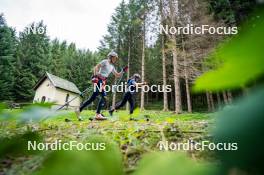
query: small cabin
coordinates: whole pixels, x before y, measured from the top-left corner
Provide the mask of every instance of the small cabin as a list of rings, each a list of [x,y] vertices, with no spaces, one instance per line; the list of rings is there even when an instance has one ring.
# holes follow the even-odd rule
[[[53,103],[56,105],[52,107],[54,108],[59,107],[63,105],[72,99],[76,97],[76,99],[69,103],[65,108],[66,109],[70,108],[71,109],[75,108],[80,106],[81,100],[80,93],[81,95],[81,93],[75,84],[69,81],[59,77],[46,72],[44,76],[38,81],[34,88],[35,92],[33,103]]]

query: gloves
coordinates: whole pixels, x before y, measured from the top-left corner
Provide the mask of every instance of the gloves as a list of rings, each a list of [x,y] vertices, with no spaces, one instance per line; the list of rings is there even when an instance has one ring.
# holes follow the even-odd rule
[[[93,76],[92,77],[92,83],[97,84],[99,80],[97,76],[95,75]]]
[[[127,71],[128,73],[128,66],[126,66],[121,70],[126,73]]]

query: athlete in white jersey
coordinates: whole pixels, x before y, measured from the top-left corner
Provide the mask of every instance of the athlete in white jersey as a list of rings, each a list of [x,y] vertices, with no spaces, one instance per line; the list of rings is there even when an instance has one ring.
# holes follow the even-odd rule
[[[101,98],[98,104],[96,114],[95,119],[100,120],[105,120],[106,118],[100,113],[101,109],[105,104],[105,98],[106,93],[102,90],[106,83],[106,80],[111,73],[113,73],[115,77],[119,77],[122,75],[123,71],[123,69],[121,72],[117,72],[114,66],[114,65],[118,60],[118,54],[113,51],[108,54],[108,58],[104,60],[103,59],[100,63],[95,66],[94,71],[94,75],[92,81],[95,85],[101,89],[96,88],[91,97],[86,100],[81,106],[80,108],[76,109],[76,114],[79,120],[82,120],[80,116],[80,114],[82,110],[93,102],[99,94],[101,94]]]

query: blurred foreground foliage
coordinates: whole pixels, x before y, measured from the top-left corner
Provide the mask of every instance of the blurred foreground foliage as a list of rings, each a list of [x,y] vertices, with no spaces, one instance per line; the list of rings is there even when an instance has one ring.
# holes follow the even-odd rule
[[[264,89],[263,82],[257,82],[248,95],[241,98],[231,106],[217,113],[216,129],[212,132],[216,143],[238,143],[238,151],[216,151],[218,157],[221,162],[221,168],[219,174],[233,174],[237,175],[244,174],[256,175],[264,174],[263,162],[264,152],[262,148],[263,143],[262,138],[264,131],[263,125],[264,119],[264,105],[263,101],[264,97]],[[218,91],[238,88],[242,88],[262,77],[264,74],[264,49],[263,51],[264,41],[262,38],[264,29],[264,12],[263,9],[254,14],[249,22],[246,23],[242,28],[239,35],[230,40],[226,43],[222,44],[216,52],[211,56],[213,60],[210,61],[221,63],[216,69],[206,73],[197,79],[194,89],[196,91]]]
[[[36,132],[27,132],[23,134],[18,134],[9,138],[0,138],[0,159],[4,157],[5,155],[9,155],[16,156],[21,154],[26,155],[32,154],[35,152],[29,151],[28,152],[27,148],[28,141],[35,141],[40,142],[38,141],[42,140],[40,135]]]
[[[217,172],[217,168],[213,164],[197,162],[192,160],[185,155],[185,154],[180,153],[174,154],[176,153],[166,152],[161,152],[157,153],[153,153],[145,156],[140,162],[138,169],[134,174],[137,175],[158,175],[162,174],[171,175],[194,175],[192,174],[199,175],[209,175],[216,174]]]
[[[264,10],[262,9],[261,11],[257,12],[252,16],[251,20],[243,25],[239,31],[239,34],[230,39],[224,43],[220,44],[219,48],[210,56],[211,61],[214,61],[220,63],[216,69],[207,72],[197,79],[194,88],[195,91],[201,91],[205,90],[212,91],[219,91],[225,89],[230,89],[239,88],[243,87],[262,76],[263,76],[264,72],[264,61],[263,57],[264,53],[263,47],[264,45],[264,41],[262,37],[264,29]]]
[[[223,169],[221,174],[225,174],[233,170],[237,171],[237,174],[242,174],[242,172],[250,174],[264,174],[263,163],[264,152],[263,147],[263,143],[262,139],[264,131],[263,125],[264,121],[264,104],[262,101],[264,98],[264,86],[260,86],[253,94],[246,98],[242,100],[231,108],[227,109],[223,111],[219,112],[217,119],[216,126],[217,126],[214,132],[215,141],[219,143],[238,143],[238,151],[218,151],[217,153],[219,157],[222,161]]]
[[[141,113],[136,109],[134,116],[140,120],[136,121],[129,121],[126,111],[108,121],[102,122],[90,122],[85,118],[87,122],[79,122],[75,121],[67,122],[64,121],[65,117],[61,116],[61,113],[53,113],[49,108],[39,105],[29,107],[24,109],[11,111],[5,110],[0,113],[1,119],[1,123],[0,171],[9,174],[34,174],[38,175],[55,174],[63,174],[67,175],[74,174],[92,174],[96,175],[113,174],[146,174],[146,167],[150,166],[154,166],[167,174],[171,172],[177,172],[174,168],[168,169],[172,164],[176,163],[184,169],[188,166],[195,162],[183,154],[167,153],[155,153],[157,149],[156,143],[161,140],[160,135],[161,131],[168,140],[179,140],[187,139],[181,131],[184,130],[195,130],[194,126],[188,124],[179,128],[175,122],[179,122],[180,118],[177,119],[170,113],[149,112]],[[40,143],[51,143],[57,140],[62,140],[66,142],[73,140],[84,143],[106,143],[106,150],[102,151],[81,151],[77,150],[67,151],[27,151],[27,141],[31,140]],[[191,122],[195,115],[199,118],[194,122],[198,130],[206,129],[203,119],[209,120],[209,116],[200,114],[186,115],[181,117],[183,122]],[[185,174],[192,173],[196,171],[205,172],[209,171],[213,167],[207,164],[201,163]],[[154,156],[155,162],[147,157],[150,155],[144,156],[147,152]],[[156,164],[160,159],[164,160],[158,167]],[[140,164],[139,168],[135,167],[139,160]],[[157,117],[164,114],[162,119]],[[143,156],[143,161],[140,160]],[[146,122],[146,115],[148,120]],[[41,114],[37,111],[40,110]]]
[[[108,140],[99,138],[90,139],[85,141],[84,143],[92,143],[96,144],[101,143],[106,143],[106,150],[90,151],[81,151],[77,150],[67,151],[55,151],[50,154],[43,163],[43,168],[39,171],[34,174],[38,175],[58,175],[56,174],[71,175],[75,174],[82,175],[86,175],[87,173],[97,175],[103,174],[114,175],[123,175],[122,161],[122,157],[118,147],[112,142]]]

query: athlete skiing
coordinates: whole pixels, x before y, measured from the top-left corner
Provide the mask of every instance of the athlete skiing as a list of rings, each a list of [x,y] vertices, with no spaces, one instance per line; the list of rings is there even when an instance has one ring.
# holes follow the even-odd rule
[[[102,115],[101,112],[102,106],[103,108],[106,103],[106,99],[105,101],[106,92],[104,90],[105,84],[106,86],[106,81],[108,77],[112,72],[116,78],[121,77],[122,74],[127,71],[128,67],[123,68],[121,72],[117,72],[114,66],[114,65],[118,60],[118,55],[116,52],[112,51],[108,54],[108,58],[103,60],[98,64],[94,67],[94,76],[92,77],[92,81],[94,85],[94,91],[92,95],[79,107],[81,108],[77,108],[75,112],[79,121],[82,121],[80,114],[83,110],[83,109],[89,105],[95,100],[98,95],[101,95],[101,97],[98,104],[95,117],[96,120],[106,120],[107,118]]]

